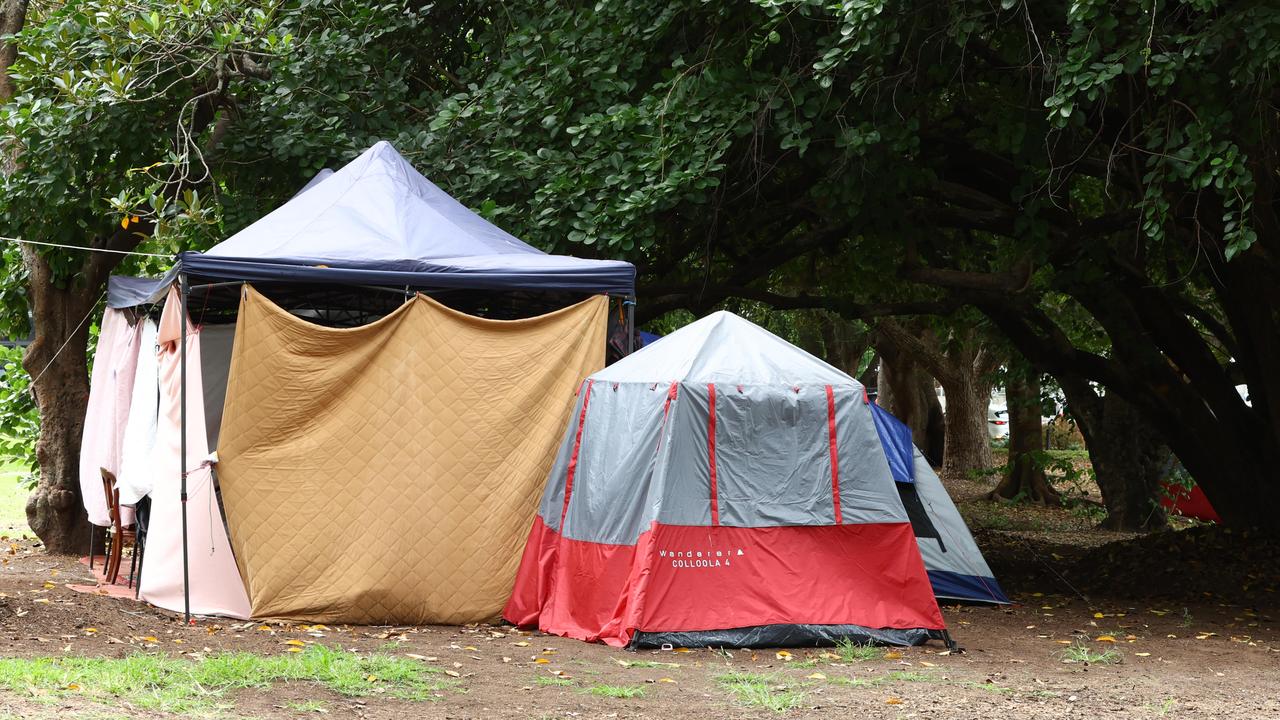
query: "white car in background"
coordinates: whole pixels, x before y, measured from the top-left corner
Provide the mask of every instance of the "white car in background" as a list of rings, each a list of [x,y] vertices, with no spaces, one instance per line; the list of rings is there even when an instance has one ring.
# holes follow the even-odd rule
[[[988,402],[987,419],[988,436],[992,439],[1001,439],[1007,437],[1009,433],[1009,420],[1006,397],[1004,390],[994,390]],[[937,398],[944,414],[946,410],[946,400],[944,390],[940,387],[935,387]]]
[[[1006,396],[1003,390],[992,391],[988,404],[987,423],[988,434],[991,439],[999,439],[1006,438],[1009,434],[1009,419]]]

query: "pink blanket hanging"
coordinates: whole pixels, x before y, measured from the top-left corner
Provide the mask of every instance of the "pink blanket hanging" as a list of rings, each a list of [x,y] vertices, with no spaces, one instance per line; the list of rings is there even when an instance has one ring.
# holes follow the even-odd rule
[[[178,295],[171,289],[159,327],[158,358],[160,396],[157,431],[151,459],[154,482],[150,520],[141,581],[141,597],[155,605],[177,612],[184,611],[180,443],[181,439],[181,358],[178,342],[181,335]],[[188,539],[190,570],[190,609],[193,614],[248,618],[250,610],[248,597],[228,541],[208,462],[209,456],[204,413],[199,329],[188,324],[187,347],[187,443]]]

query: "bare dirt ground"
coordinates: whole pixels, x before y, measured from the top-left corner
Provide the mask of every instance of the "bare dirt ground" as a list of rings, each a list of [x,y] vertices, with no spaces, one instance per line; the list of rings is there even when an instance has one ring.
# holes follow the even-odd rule
[[[0,543],[0,655],[7,657],[123,657],[133,652],[205,657],[225,650],[277,655],[300,643],[322,643],[360,653],[386,653],[429,664],[457,679],[423,703],[374,695],[351,699],[308,682],[277,683],[269,689],[240,691],[222,717],[465,718],[831,717],[886,718],[1280,718],[1280,604],[1277,544],[1201,528],[1143,538],[1092,531],[1088,519],[1060,510],[991,507],[976,498],[988,483],[949,482],[1000,580],[1018,604],[1010,608],[946,607],[943,615],[964,652],[947,654],[940,644],[889,652],[868,660],[845,662],[827,649],[793,649],[781,659],[773,650],[630,652],[502,627],[325,628],[201,619],[189,627],[171,614],[140,603],[72,592],[64,584],[90,581],[88,570],[72,559],[46,555],[28,540]],[[0,690],[0,718],[163,717],[121,701],[107,705],[71,693],[49,696],[34,689]],[[720,679],[732,672],[766,675],[770,693],[798,698],[795,708],[779,712],[743,702]],[[1115,654],[1115,663],[1066,662],[1073,647]],[[593,695],[590,688],[607,685],[641,688],[640,696],[622,698]],[[673,663],[656,667],[623,666],[638,661]]]

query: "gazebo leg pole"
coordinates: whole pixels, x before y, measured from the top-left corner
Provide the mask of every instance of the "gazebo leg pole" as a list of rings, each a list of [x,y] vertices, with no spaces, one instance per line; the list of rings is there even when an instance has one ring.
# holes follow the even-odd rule
[[[636,303],[634,294],[625,298],[623,302],[626,307],[627,355],[633,353],[635,349],[635,307]]]
[[[187,304],[189,288],[187,276],[183,273],[179,275],[180,299],[180,316],[181,336],[179,341],[180,359],[180,455],[181,459],[180,482],[180,498],[182,514],[183,591],[184,599],[184,622],[189,624],[191,619],[189,583],[189,566],[187,492],[187,337],[188,327]]]
[[[92,570],[94,566],[94,546],[96,526],[91,521],[89,524],[89,569]]]

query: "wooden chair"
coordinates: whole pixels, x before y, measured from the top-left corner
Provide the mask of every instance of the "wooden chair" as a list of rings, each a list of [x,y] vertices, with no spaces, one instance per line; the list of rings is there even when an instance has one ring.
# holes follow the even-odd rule
[[[119,502],[119,492],[116,486],[114,474],[102,467],[101,471],[107,502],[107,507],[111,524],[107,529],[110,539],[104,566],[104,577],[107,584],[115,584],[118,576],[124,548],[127,544],[136,555],[136,533],[135,526],[123,527]]]

